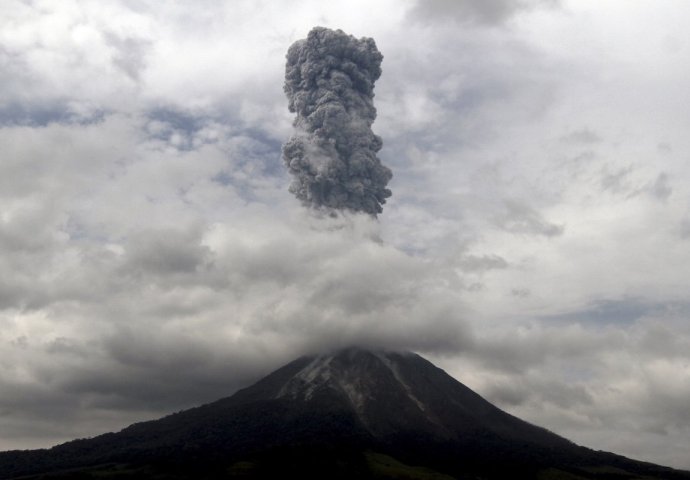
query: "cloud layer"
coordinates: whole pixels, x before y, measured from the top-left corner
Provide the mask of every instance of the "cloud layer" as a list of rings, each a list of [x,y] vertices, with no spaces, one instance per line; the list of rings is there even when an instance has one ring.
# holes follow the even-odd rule
[[[690,214],[688,117],[687,12],[671,3],[659,6],[562,2],[365,2],[294,2],[289,8],[249,2],[204,2],[192,9],[186,2],[107,2],[98,4],[11,1],[3,8],[0,40],[0,448],[38,447],[117,428],[226,395],[300,353],[354,342],[420,351],[503,408],[588,446],[690,469],[681,447],[690,443],[687,273]],[[281,145],[293,132],[283,88],[286,47],[305,36],[315,24],[374,39],[386,62],[376,86],[377,132],[386,142],[377,154],[394,172],[391,197],[377,222],[365,214],[318,218],[307,212],[287,191],[290,180],[281,160]]]

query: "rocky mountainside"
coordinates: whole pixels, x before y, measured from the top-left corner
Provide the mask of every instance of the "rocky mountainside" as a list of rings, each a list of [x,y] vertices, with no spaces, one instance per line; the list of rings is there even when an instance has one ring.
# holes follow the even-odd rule
[[[690,479],[690,472],[683,472],[581,447],[555,434],[503,412],[423,358],[413,353],[385,352],[352,348],[325,355],[299,358],[231,397],[153,421],[135,424],[119,432],[71,442],[45,450],[0,452],[0,478],[116,478],[199,479],[208,478],[334,478],[481,479]]]

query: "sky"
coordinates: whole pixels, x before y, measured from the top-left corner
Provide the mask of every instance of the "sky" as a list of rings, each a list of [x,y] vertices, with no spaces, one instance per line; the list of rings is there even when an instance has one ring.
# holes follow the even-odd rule
[[[418,352],[503,409],[586,446],[690,470],[690,300],[687,288],[690,272],[690,88],[690,10],[683,0],[533,0],[169,1],[78,1],[4,0],[0,22],[0,449],[36,448],[114,430],[229,395],[300,354],[355,344]],[[287,192],[291,179],[281,160],[281,146],[294,132],[283,88],[287,48],[318,25],[373,39],[384,57],[373,100],[379,114],[372,128],[384,141],[378,158],[393,172],[390,197],[376,220],[364,214],[318,215]]]

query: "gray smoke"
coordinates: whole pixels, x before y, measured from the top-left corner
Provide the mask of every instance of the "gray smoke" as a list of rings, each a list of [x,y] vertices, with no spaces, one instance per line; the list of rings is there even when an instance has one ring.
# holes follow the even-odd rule
[[[381,138],[372,132],[371,126],[377,116],[373,102],[374,82],[380,77],[382,56],[371,38],[358,39],[339,30],[315,27],[309,33],[307,38],[294,43],[288,50],[284,90],[289,100],[289,110],[297,115],[294,124],[296,131],[283,147],[283,159],[294,179],[289,190],[306,205],[319,209],[360,211],[375,216],[382,211],[382,205],[392,192],[386,186],[392,176],[391,170],[382,165],[376,154],[382,147]]]

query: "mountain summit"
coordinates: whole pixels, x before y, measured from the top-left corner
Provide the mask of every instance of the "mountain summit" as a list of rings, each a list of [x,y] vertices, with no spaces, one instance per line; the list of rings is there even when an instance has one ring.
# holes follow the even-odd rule
[[[690,472],[683,472],[581,447],[555,434],[505,413],[417,354],[349,348],[328,354],[299,358],[230,397],[154,421],[135,424],[119,432],[62,444],[47,450],[0,452],[0,480],[18,477],[62,479],[74,478],[161,479],[283,478],[526,479],[690,479]]]

